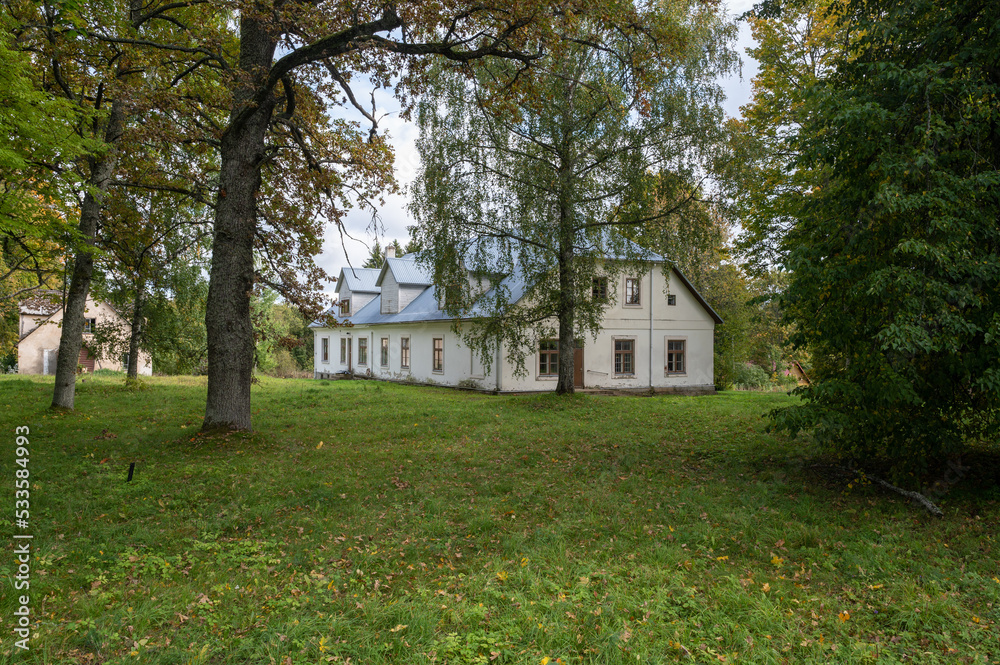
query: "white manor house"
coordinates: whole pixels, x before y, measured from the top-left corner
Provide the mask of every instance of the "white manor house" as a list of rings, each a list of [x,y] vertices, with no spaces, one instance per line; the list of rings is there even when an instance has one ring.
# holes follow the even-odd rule
[[[380,379],[476,388],[499,393],[553,391],[557,383],[558,352],[555,340],[542,340],[526,362],[528,376],[515,376],[515,367],[501,346],[487,373],[481,360],[452,329],[453,319],[442,308],[441,290],[433,284],[428,271],[410,254],[396,258],[390,250],[381,269],[342,268],[337,281],[337,320],[350,326],[325,327],[314,322],[314,377],[323,378],[345,373]],[[713,391],[714,327],[723,321],[681,273],[671,268],[668,288],[663,258],[649,252],[648,272],[620,277],[615,284],[595,279],[595,287],[608,302],[601,331],[596,339],[584,336],[575,350],[575,388],[585,389],[699,393]],[[509,292],[515,301],[523,294],[523,285],[508,282]]]

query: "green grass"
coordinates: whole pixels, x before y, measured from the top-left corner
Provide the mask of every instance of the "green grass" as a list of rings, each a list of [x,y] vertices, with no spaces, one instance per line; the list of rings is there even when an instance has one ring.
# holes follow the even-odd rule
[[[128,390],[117,377],[94,377],[78,386],[76,413],[50,412],[51,381],[0,377],[0,417],[7,440],[0,469],[13,478],[14,425],[30,426],[31,520],[34,548],[30,593],[36,638],[29,653],[15,650],[10,625],[15,606],[13,540],[4,536],[0,567],[0,662],[7,663],[445,663],[625,663],[1000,662],[1000,570],[997,563],[997,489],[982,486],[978,469],[939,500],[947,518],[935,520],[899,497],[818,468],[805,444],[764,433],[762,414],[793,399],[783,394],[726,393],[711,397],[497,396],[373,382],[266,380],[253,388],[255,434],[212,438],[198,436],[205,396],[204,379],[153,379],[146,390]],[[131,484],[124,479],[132,461],[138,466]]]

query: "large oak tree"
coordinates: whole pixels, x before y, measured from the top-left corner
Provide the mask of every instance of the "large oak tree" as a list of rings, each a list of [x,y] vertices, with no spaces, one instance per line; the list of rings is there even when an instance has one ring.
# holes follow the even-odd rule
[[[124,42],[176,53],[194,53],[219,71],[229,90],[228,117],[216,128],[221,158],[215,213],[211,282],[208,305],[209,383],[204,428],[247,429],[251,427],[250,392],[253,352],[250,300],[255,284],[265,283],[293,300],[303,296],[302,283],[322,274],[310,260],[319,250],[320,236],[317,219],[339,223],[348,204],[371,201],[376,186],[391,185],[391,152],[378,131],[376,115],[359,102],[351,86],[362,77],[384,87],[394,83],[405,108],[411,95],[419,93],[429,55],[461,63],[497,57],[520,63],[522,69],[544,56],[541,46],[559,38],[559,24],[568,16],[590,16],[607,26],[616,26],[623,38],[644,32],[638,7],[605,0],[584,3],[531,0],[472,2],[385,2],[380,0],[355,2],[273,0],[269,2],[237,2],[229,5],[239,49],[230,51],[215,43],[177,44],[130,38]],[[367,142],[358,141],[358,124],[332,122],[324,113],[324,103],[354,107],[370,124]],[[152,10],[164,17],[202,2],[155,2]],[[276,169],[282,158],[294,169]],[[124,41],[98,32],[97,36],[119,43]],[[282,189],[288,177],[295,184]]]

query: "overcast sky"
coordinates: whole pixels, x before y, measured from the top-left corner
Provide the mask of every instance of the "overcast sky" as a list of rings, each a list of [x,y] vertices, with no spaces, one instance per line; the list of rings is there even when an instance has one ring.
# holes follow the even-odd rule
[[[334,278],[342,267],[346,267],[348,257],[353,266],[360,267],[369,254],[369,248],[375,239],[370,229],[371,215],[355,210],[346,215],[346,231],[357,240],[343,238],[343,245],[335,226],[329,225],[325,236],[324,251],[316,260]],[[405,187],[414,179],[419,163],[415,142],[418,133],[415,124],[400,122],[397,113],[399,106],[391,95],[380,91],[376,96],[380,114],[390,114],[380,121],[380,130],[388,134],[396,152],[396,174],[401,186]],[[746,54],[746,48],[754,44],[746,23],[741,23],[737,50],[743,62],[742,75],[734,75],[721,81],[727,97],[724,109],[729,116],[736,117],[740,116],[740,107],[749,101],[751,80],[756,73],[756,63]],[[397,238],[404,245],[408,238],[407,227],[414,223],[405,210],[408,200],[404,190],[402,195],[387,196],[385,204],[380,210],[381,228],[378,241],[384,246],[386,242]],[[738,16],[753,7],[753,0],[730,0],[728,4],[730,14]],[[322,289],[332,295],[336,286],[331,282]]]

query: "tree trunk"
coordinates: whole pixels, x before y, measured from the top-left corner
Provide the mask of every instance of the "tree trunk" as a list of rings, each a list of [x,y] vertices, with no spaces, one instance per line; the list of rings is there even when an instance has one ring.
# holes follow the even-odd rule
[[[569,183],[572,176],[565,167],[559,177],[562,182],[562,194],[559,207],[559,249],[558,266],[560,289],[558,308],[559,334],[558,347],[558,380],[555,393],[560,395],[574,393],[575,317],[575,293],[573,257],[574,253],[573,244],[574,240],[572,226],[572,205],[569,198],[570,188]]]
[[[144,319],[143,314],[144,307],[143,288],[140,286],[136,291],[129,345],[127,368],[127,379],[138,379],[138,359],[140,347],[140,343],[143,332],[142,327]]]
[[[79,230],[83,244],[76,250],[70,285],[66,298],[56,368],[52,408],[72,410],[74,406],[76,373],[81,347],[86,305],[93,272],[93,245],[96,238],[101,216],[102,201],[108,189],[117,165],[116,144],[122,133],[124,124],[124,110],[120,102],[114,101],[112,105],[105,130],[104,141],[110,146],[104,156],[91,158],[90,190],[86,194],[81,208]]]
[[[206,307],[206,326],[208,350],[208,392],[203,430],[251,430],[250,394],[254,349],[250,304],[253,285],[253,242],[256,229],[256,202],[261,183],[261,168],[264,157],[265,135],[275,104],[272,96],[241,122],[236,121],[258,87],[262,85],[273,58],[276,42],[260,22],[242,17],[240,66],[246,81],[237,88],[229,127],[222,140],[220,177],[214,230],[209,292]]]

